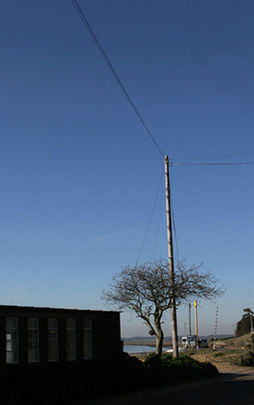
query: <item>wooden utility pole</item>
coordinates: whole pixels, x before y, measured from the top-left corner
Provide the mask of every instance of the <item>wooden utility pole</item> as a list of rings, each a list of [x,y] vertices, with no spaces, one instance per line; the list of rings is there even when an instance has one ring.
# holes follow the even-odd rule
[[[217,333],[218,317],[218,303],[216,306],[216,310],[215,325],[214,333],[213,344],[213,350],[216,350],[216,345]]]
[[[174,264],[173,247],[172,232],[171,209],[170,191],[169,168],[168,156],[164,156],[165,168],[165,176],[166,198],[166,202],[167,224],[168,248],[169,265],[170,287],[170,291],[172,299],[171,300],[171,329],[172,339],[173,353],[173,357],[178,357],[178,345],[177,322],[176,310],[175,293],[175,287]]]
[[[189,336],[193,335],[192,334],[191,321],[191,305],[189,302]]]
[[[197,306],[197,302],[198,301],[194,300],[195,314],[195,332],[196,346],[198,346],[198,321]]]

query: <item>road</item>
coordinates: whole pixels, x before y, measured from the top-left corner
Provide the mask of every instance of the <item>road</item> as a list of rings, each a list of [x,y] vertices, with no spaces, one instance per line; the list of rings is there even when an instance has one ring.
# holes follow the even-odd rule
[[[238,375],[237,374],[220,377],[212,381],[191,384],[178,387],[168,388],[164,388],[160,390],[148,392],[130,394],[124,397],[123,396],[102,401],[91,401],[90,405],[202,405],[254,405],[254,374],[244,374]]]

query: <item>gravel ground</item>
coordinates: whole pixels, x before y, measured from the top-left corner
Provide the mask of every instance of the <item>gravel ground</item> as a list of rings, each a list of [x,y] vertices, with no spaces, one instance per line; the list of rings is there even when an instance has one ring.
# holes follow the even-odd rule
[[[220,373],[225,374],[254,374],[254,367],[238,366],[240,365],[235,364],[235,361],[241,356],[238,354],[234,354],[221,357],[214,358],[214,353],[209,352],[208,354],[200,353],[194,354],[192,357],[197,360],[201,362],[207,362],[207,361],[216,366],[216,367]]]
[[[193,358],[201,362],[209,362],[214,365],[215,365],[219,372],[223,374],[254,374],[254,367],[248,367],[244,366],[244,367],[235,364],[236,361],[240,359],[241,352],[237,349],[235,353],[231,353],[218,357],[214,357],[216,352],[212,352],[209,350],[203,349],[192,355]],[[142,354],[138,354],[132,355],[143,361],[147,355],[143,353]]]

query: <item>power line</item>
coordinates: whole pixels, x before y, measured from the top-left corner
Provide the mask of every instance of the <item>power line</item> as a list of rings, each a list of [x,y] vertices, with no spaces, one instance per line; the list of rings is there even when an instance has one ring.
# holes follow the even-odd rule
[[[145,233],[141,246],[138,257],[136,263],[136,268],[138,264],[142,253],[143,249],[148,233],[152,220],[154,213],[158,198],[160,189],[161,187],[162,177],[163,173],[162,172],[160,179],[158,187],[156,193],[152,209],[151,215],[148,222]]]
[[[161,226],[162,216],[163,211],[161,209],[160,211],[159,219],[158,223],[157,230],[156,230],[154,242],[152,250],[151,258],[153,259],[154,257],[154,253],[156,248],[158,237],[160,230]]]
[[[160,154],[164,157],[164,155],[160,147],[153,136],[151,132],[140,113],[132,100],[123,83],[115,69],[112,64],[103,47],[100,42],[96,36],[83,11],[76,0],[71,0],[72,3],[82,21],[82,22],[88,31],[95,44],[102,55],[105,61],[109,67],[112,73],[118,84],[122,90],[128,101],[138,118],[141,123],[145,129],[146,132],[154,144]]]
[[[205,162],[187,163],[179,163],[173,162],[171,161],[170,165],[173,166],[233,166],[254,165],[254,163],[253,161],[245,162]]]
[[[110,60],[98,38],[96,36],[83,11],[76,0],[71,0],[71,1],[81,20],[95,44],[108,66],[110,70],[121,89],[139,120],[143,126],[147,134],[162,157],[164,158],[164,154],[162,150],[152,134],[151,131],[145,122],[142,116],[138,110],[135,104],[132,100],[127,90]],[[169,166],[233,166],[254,165],[254,162],[209,162],[187,163],[179,163],[171,162]],[[140,254],[139,254],[137,262],[138,263],[145,241],[152,218],[153,212],[149,222],[141,248]],[[251,153],[247,154],[239,154],[221,155],[217,155],[217,157],[235,156],[254,155]],[[174,218],[173,214],[173,222],[176,244],[177,255],[178,254],[178,250],[176,234],[176,230]],[[188,159],[193,159],[191,158],[185,158]]]
[[[173,228],[175,244],[176,255],[178,262],[180,261],[179,252],[178,240],[176,230],[176,226],[174,212],[172,200],[172,197],[171,200],[171,208],[172,218]]]
[[[222,154],[207,155],[197,156],[189,156],[181,157],[180,159],[186,160],[199,159],[215,158],[230,157],[250,156],[253,156],[254,154],[254,152],[251,152],[247,153],[240,153]]]

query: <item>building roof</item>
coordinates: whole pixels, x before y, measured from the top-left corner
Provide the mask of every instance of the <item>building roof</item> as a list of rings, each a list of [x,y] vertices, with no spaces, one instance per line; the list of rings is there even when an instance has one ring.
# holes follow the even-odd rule
[[[120,312],[118,311],[114,311],[94,310],[84,309],[62,308],[42,307],[26,306],[4,305],[0,305],[0,312],[32,312],[44,313],[53,312],[61,314],[68,313],[77,314],[75,315],[82,314],[91,314],[89,315],[96,314],[117,314]]]

